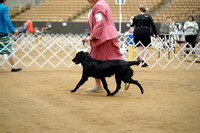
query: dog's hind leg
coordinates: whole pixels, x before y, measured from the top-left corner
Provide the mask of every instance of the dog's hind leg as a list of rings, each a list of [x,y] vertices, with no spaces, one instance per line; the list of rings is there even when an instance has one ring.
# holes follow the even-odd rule
[[[110,94],[110,96],[113,96],[120,90],[121,86],[121,78],[119,76],[115,75],[116,84],[117,86],[115,91]]]
[[[141,85],[137,80],[134,80],[130,77],[124,77],[122,80],[126,83],[131,83],[136,85],[140,88],[142,95],[144,92],[143,87]]]
[[[104,88],[106,90],[107,94],[108,97],[110,94],[110,90],[108,88],[107,83],[105,79],[106,78],[102,78],[101,80]]]

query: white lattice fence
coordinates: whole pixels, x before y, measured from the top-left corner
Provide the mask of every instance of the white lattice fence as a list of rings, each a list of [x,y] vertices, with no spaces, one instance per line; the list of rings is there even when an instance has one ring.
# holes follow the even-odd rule
[[[16,63],[17,66],[22,65],[22,67],[24,66],[28,68],[30,67],[34,68],[39,67],[39,68],[50,67],[56,68],[61,67],[71,67],[73,63],[72,62],[71,60],[75,54],[77,49],[85,48],[80,41],[82,37],[81,35],[73,35],[70,34],[66,35],[40,35],[36,36],[32,35],[27,36],[25,35],[16,36],[12,36],[12,41],[11,41],[15,52],[14,52]],[[10,65],[8,58],[3,58],[3,60],[1,60],[0,65],[6,65],[4,64]]]
[[[47,68],[51,68],[49,69],[55,68],[57,69],[62,68],[71,67],[73,64],[71,60],[75,56],[77,49],[87,49],[83,45],[81,41],[83,35],[74,35],[70,34],[64,35],[54,35],[40,35],[36,36],[32,35],[25,36],[27,35],[11,36],[11,42],[13,46],[14,50],[15,61],[17,66],[25,67],[33,69],[42,68],[40,69]],[[149,51],[149,55],[146,59],[147,65],[148,63],[149,68],[154,68],[159,67],[164,69],[168,67],[172,67],[174,69],[181,67],[188,69],[192,67],[200,69],[200,63],[197,61],[199,57],[198,51],[200,46],[198,43],[195,48],[187,48],[190,51],[189,54],[185,54],[186,44],[177,45],[175,42],[169,42],[170,44],[169,46],[167,42],[160,39],[153,39],[151,44],[153,48]],[[127,54],[128,48],[125,43],[127,39],[124,35],[119,38],[119,45],[123,53],[128,60],[128,52]],[[0,66],[7,68],[10,64],[8,60],[9,57],[1,56],[0,62]],[[136,46],[139,44],[133,45],[133,59],[135,60],[141,54]],[[148,48],[144,49],[145,50]]]

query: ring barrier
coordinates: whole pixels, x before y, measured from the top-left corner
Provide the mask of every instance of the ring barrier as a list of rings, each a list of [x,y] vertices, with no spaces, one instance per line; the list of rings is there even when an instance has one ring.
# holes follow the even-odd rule
[[[14,55],[15,59],[15,65],[17,66],[29,68],[34,70],[39,68],[41,69],[45,68],[54,69],[62,69],[68,67],[69,69],[73,65],[72,58],[75,56],[76,52],[81,50],[89,52],[90,48],[88,48],[90,44],[84,44],[88,46],[84,46],[81,40],[85,35],[68,34],[64,35],[63,34],[41,35],[31,35],[22,34],[18,35],[10,35],[10,43],[12,43],[13,49],[14,52],[8,56],[0,55],[0,65],[3,70],[9,66],[12,67],[9,62],[9,56]],[[186,69],[193,68],[200,69],[200,64],[198,60],[200,56],[199,54],[200,46],[199,42],[193,49],[188,43],[177,44],[176,41],[166,40],[159,38],[153,38],[150,44],[142,50],[140,48],[142,47],[137,47],[139,44],[144,45],[140,42],[136,44],[126,45],[128,44],[127,40],[131,41],[132,38],[127,39],[127,36],[122,35],[118,38],[118,42],[120,49],[124,56],[124,60],[136,60],[140,56],[141,58],[145,51],[148,56],[144,59],[143,57],[144,62],[140,64],[140,66],[146,63],[150,69],[156,68],[160,68],[164,69],[170,67],[174,69],[178,69],[178,68],[182,67]],[[0,50],[0,53],[8,47],[4,46],[4,48]]]

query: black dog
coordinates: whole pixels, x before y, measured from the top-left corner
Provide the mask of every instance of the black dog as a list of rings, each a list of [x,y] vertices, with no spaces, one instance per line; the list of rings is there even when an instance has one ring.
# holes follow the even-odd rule
[[[88,77],[93,77],[101,80],[103,84],[103,86],[107,93],[107,96],[112,96],[114,95],[120,90],[121,86],[121,81],[125,82],[126,83],[132,83],[137,85],[140,89],[142,94],[143,94],[143,89],[139,82],[131,78],[133,75],[133,71],[130,67],[130,66],[135,65],[139,65],[140,61],[127,61],[129,62],[122,60],[111,60],[105,61],[93,59],[89,54],[89,53],[81,51],[82,52],[78,52],[72,61],[76,64],[77,64],[81,63],[83,70],[82,77],[78,84],[76,85],[75,89],[71,90],[72,93],[76,91],[80,86],[88,80]],[[105,79],[107,77],[113,76],[111,75],[115,75],[117,86],[116,90],[112,93],[110,93],[110,91],[107,86],[107,83]]]

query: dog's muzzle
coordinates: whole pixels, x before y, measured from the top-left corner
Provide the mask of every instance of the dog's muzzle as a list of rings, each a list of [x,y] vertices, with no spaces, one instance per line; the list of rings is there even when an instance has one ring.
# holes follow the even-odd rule
[[[80,62],[75,60],[75,59],[71,60],[76,64],[79,64]]]
[[[75,64],[79,64],[81,62],[74,62]]]

